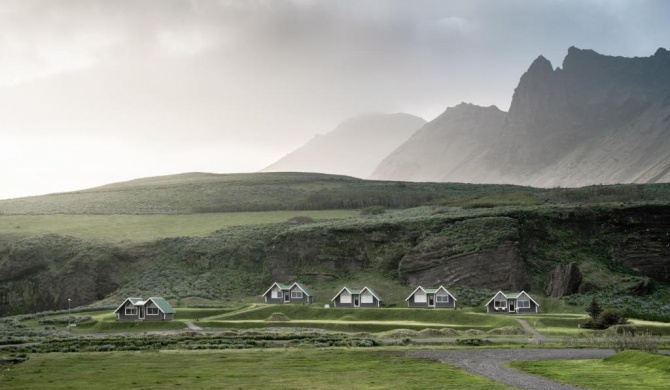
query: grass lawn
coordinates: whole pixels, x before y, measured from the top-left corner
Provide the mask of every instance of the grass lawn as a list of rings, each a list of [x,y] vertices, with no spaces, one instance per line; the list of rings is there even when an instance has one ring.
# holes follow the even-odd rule
[[[415,325],[423,323],[428,327],[440,326],[445,327],[464,327],[484,330],[508,326],[520,327],[515,319],[508,316],[499,316],[476,313],[464,310],[438,309],[383,308],[379,309],[369,308],[333,308],[325,309],[320,307],[299,305],[258,305],[256,309],[248,309],[208,318],[209,321],[233,321],[266,320],[272,313],[279,312],[284,314],[291,320],[322,321],[334,322],[339,321],[355,322],[359,321],[376,322],[380,321],[402,323]]]
[[[0,234],[23,235],[45,234],[52,233],[72,236],[83,239],[96,239],[111,242],[120,242],[124,241],[139,242],[168,237],[205,235],[217,230],[232,226],[250,225],[282,222],[296,216],[305,216],[318,220],[345,218],[359,215],[359,210],[322,210],[320,211],[284,211],[216,213],[171,215],[161,214],[137,215],[65,215],[61,214],[45,215],[0,215]]]
[[[512,362],[511,366],[529,373],[542,376],[586,388],[593,389],[638,389],[642,390],[667,389],[670,382],[670,357],[636,351],[625,351],[603,360],[576,360],[530,361]]]
[[[170,388],[193,389],[250,389],[273,388],[296,389],[414,389],[441,388],[498,390],[510,388],[446,364],[406,356],[398,353],[349,349],[314,350],[310,349],[279,349],[275,350],[192,352],[181,351],[155,352],[72,353],[68,354],[57,353],[31,355],[29,361],[0,371],[0,389],[89,389],[103,386],[108,389],[156,389]]]
[[[551,337],[576,337],[581,333],[589,330],[578,326],[585,323],[589,320],[587,315],[566,313],[555,314],[551,313],[544,314],[524,315],[515,316],[515,318],[521,318],[525,320],[534,328],[543,335]]]

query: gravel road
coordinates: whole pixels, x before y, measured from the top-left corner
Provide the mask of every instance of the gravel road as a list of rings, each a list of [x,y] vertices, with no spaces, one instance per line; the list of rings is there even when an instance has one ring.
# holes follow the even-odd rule
[[[600,349],[499,349],[495,350],[438,350],[412,351],[408,353],[414,356],[432,359],[462,367],[471,372],[521,389],[544,390],[576,390],[576,387],[522,372],[506,366],[506,362],[522,360],[547,360],[570,359],[603,359],[614,354],[614,350]]]

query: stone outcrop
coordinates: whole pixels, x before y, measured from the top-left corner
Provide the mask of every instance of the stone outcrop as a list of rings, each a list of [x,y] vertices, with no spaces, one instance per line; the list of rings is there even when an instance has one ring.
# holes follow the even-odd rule
[[[408,286],[437,286],[441,285],[459,287],[468,287],[477,286],[493,290],[530,291],[530,278],[516,248],[509,247],[484,252],[454,256],[443,260],[437,265],[428,269],[416,271],[408,271],[402,275]]]
[[[571,264],[560,265],[548,274],[545,283],[544,292],[547,296],[559,298],[565,296],[577,293],[579,292],[582,281],[582,274],[575,263],[569,263]]]

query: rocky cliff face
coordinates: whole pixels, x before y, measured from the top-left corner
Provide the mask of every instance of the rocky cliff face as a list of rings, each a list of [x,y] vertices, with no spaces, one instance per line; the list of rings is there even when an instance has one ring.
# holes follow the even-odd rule
[[[443,181],[462,181],[480,183],[508,183],[549,187],[558,186],[579,186],[594,184],[669,182],[670,178],[670,52],[660,48],[652,57],[640,58],[613,57],[571,47],[561,67],[554,69],[549,61],[540,55],[522,77],[514,93],[509,112],[494,123],[482,119],[490,114],[483,109],[469,111],[467,120],[445,114],[424,126],[434,133],[440,133],[442,148],[453,157],[427,158],[420,150],[439,147],[432,144],[438,137],[421,139],[414,137],[388,157],[375,171],[374,178],[401,180],[424,180],[425,174],[414,172],[432,171],[431,178]],[[463,129],[468,135],[459,138],[457,129]]]
[[[427,122],[421,118],[407,114],[379,114],[363,116],[349,119],[327,134],[317,136],[304,145],[262,170],[264,172],[309,172],[334,173],[363,178],[367,177],[380,162],[386,156],[405,141],[417,130]]]
[[[132,278],[132,273],[140,269],[139,265],[134,259],[123,254],[112,246],[88,242],[72,238],[53,235],[47,235],[23,239],[12,243],[0,252],[0,283],[6,288],[10,311],[16,313],[40,310],[54,310],[67,308],[69,298],[73,307],[90,303],[104,298],[107,294],[112,293]]]
[[[569,263],[571,264],[560,265],[550,272],[547,277],[544,290],[545,295],[558,298],[569,295],[579,293],[582,280],[582,275],[578,267],[575,263]]]
[[[0,314],[67,308],[67,298],[72,298],[75,305],[89,304],[109,296],[157,295],[172,299],[191,297],[235,299],[259,294],[270,282],[297,280],[313,284],[373,273],[412,286],[441,285],[496,290],[542,289],[547,276],[557,265],[570,261],[578,264],[583,277],[580,290],[612,287],[613,282],[637,294],[646,294],[650,288],[649,280],[668,283],[670,279],[670,206],[646,206],[611,208],[565,208],[479,213],[469,217],[455,217],[439,212],[418,218],[359,221],[348,224],[295,226],[290,224],[229,228],[205,237],[183,237],[121,247],[50,235],[0,243]],[[548,295],[566,295],[577,283],[574,271],[559,269],[550,280]]]

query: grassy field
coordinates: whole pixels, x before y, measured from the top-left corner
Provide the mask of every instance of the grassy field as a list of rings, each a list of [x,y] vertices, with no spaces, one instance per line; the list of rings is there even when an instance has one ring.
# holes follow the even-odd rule
[[[280,211],[218,213],[171,215],[165,214],[133,215],[67,215],[63,214],[45,215],[0,215],[0,235],[23,236],[52,233],[71,236],[83,239],[94,239],[112,242],[128,241],[133,242],[148,241],[167,237],[186,236],[203,236],[226,227],[284,222],[296,216],[303,216],[318,220],[326,220],[352,217],[360,213],[355,210],[320,210],[316,211]]]
[[[549,313],[547,314],[523,315],[515,316],[515,318],[521,318],[526,320],[529,324],[543,335],[551,337],[575,337],[587,330],[578,326],[587,322],[589,318],[587,314],[577,314],[567,313],[555,314]]]
[[[642,390],[667,389],[670,382],[670,357],[635,351],[624,351],[609,358],[601,360],[535,361],[512,362],[511,366],[524,371],[581,387],[592,389],[638,389]]]
[[[350,349],[315,350],[311,349],[198,352],[173,351],[156,353],[152,352],[77,353],[65,354],[58,353],[31,355],[29,361],[0,371],[0,388],[7,389],[88,389],[103,386],[110,389],[142,388],[147,389],[179,388],[186,389],[256,389],[274,387],[289,389],[386,389],[391,388],[414,389],[439,388],[458,388],[496,390],[510,388],[484,378],[469,374],[462,370],[442,363],[409,357],[396,353]]]
[[[496,316],[483,314],[462,310],[430,310],[399,308],[369,309],[361,308],[354,309],[344,308],[334,308],[326,309],[312,306],[292,305],[260,305],[255,309],[229,313],[207,318],[207,321],[261,321],[266,319],[275,312],[281,312],[291,320],[334,322],[363,322],[374,323],[379,322],[396,323],[398,328],[408,325],[431,327],[440,326],[444,327],[467,328],[485,330],[509,326],[518,327],[519,323],[509,316]]]

